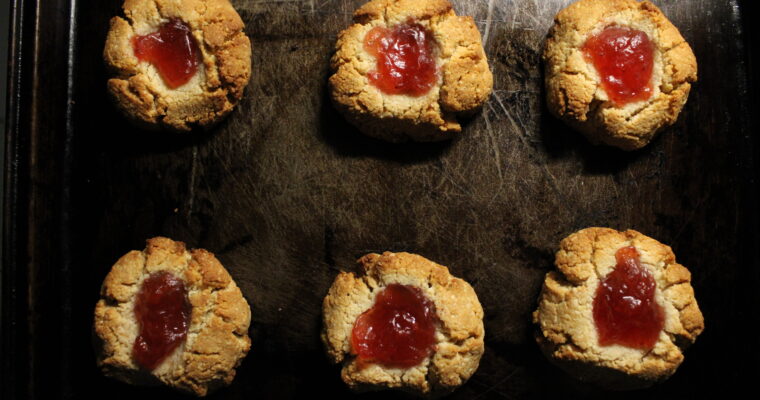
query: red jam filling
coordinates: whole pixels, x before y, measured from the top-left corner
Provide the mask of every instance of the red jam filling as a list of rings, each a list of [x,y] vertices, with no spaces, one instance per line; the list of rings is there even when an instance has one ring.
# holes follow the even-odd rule
[[[178,19],[173,19],[161,25],[158,31],[147,35],[134,37],[132,41],[135,56],[141,61],[149,62],[156,67],[167,86],[173,89],[185,84],[195,75],[199,62],[199,49],[189,27]]]
[[[375,363],[390,367],[408,368],[418,365],[433,352],[435,343],[436,318],[434,304],[424,296],[419,288],[398,284],[391,284],[379,293],[372,307],[357,318],[352,331],[351,344],[360,367]]]
[[[649,350],[655,345],[664,326],[664,311],[655,299],[656,282],[650,273],[641,265],[639,255],[635,247],[623,247],[616,252],[617,266],[600,283],[596,291],[593,306],[593,314],[601,346],[607,346],[617,344],[632,348]]]
[[[148,370],[153,370],[185,340],[188,328],[191,308],[187,296],[187,292],[183,281],[168,272],[159,272],[151,275],[143,282],[135,302],[134,309],[139,328],[139,334],[133,345],[133,357],[140,366]]]
[[[651,81],[653,66],[654,48],[647,34],[641,31],[623,27],[609,26],[598,34],[589,38],[583,45],[583,49],[586,59],[592,62],[601,78],[602,86],[611,101],[617,105],[622,105],[632,102],[648,99],[652,93],[652,85]]]
[[[433,50],[433,38],[431,32],[418,23],[408,22],[390,29],[382,27],[375,27],[368,32],[364,39],[364,49],[377,58],[376,69],[368,74],[369,82],[386,94],[400,94],[418,97],[426,94],[437,81],[437,70]]]

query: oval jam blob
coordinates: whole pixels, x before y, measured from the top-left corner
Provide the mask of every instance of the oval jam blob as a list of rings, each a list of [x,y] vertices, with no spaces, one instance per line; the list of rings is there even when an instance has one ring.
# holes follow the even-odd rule
[[[382,27],[372,28],[366,35],[364,39],[364,50],[376,57],[376,69],[370,72],[368,76],[370,83],[386,94],[398,94],[418,97],[428,93],[437,80],[437,70],[433,48],[433,38],[431,32],[418,23],[408,22],[390,29]]]
[[[139,334],[133,345],[133,357],[139,365],[147,370],[153,370],[185,340],[189,326],[191,307],[187,297],[187,291],[183,282],[168,271],[153,273],[144,280],[135,300],[134,310],[139,329]]]
[[[374,362],[389,367],[408,368],[416,366],[433,353],[435,345],[436,317],[434,304],[426,298],[419,288],[398,284],[391,284],[377,294],[374,305],[358,317],[353,327],[351,339],[352,350],[356,357],[360,368]]]
[[[173,89],[185,84],[195,75],[200,61],[199,56],[200,52],[189,27],[179,19],[173,19],[161,25],[158,31],[147,35],[133,37],[132,42],[135,56],[141,61],[146,61],[155,66],[167,86]]]
[[[654,48],[647,34],[641,31],[624,27],[610,26],[586,41],[582,49],[587,60],[593,64],[601,79],[602,86],[611,101],[617,105],[624,105],[628,103],[650,99],[652,92],[652,85],[651,81],[654,61]]]
[[[617,344],[632,348],[650,350],[656,343],[664,326],[664,311],[655,299],[656,282],[646,268],[641,265],[639,255],[635,247],[623,247],[616,252],[616,267],[600,283],[597,289],[593,304],[593,314],[599,339],[599,345],[606,346]]]

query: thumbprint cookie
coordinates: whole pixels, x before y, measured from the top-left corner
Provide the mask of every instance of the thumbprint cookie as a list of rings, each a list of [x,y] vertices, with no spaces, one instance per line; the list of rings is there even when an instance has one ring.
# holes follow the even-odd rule
[[[612,389],[631,389],[649,386],[672,375],[684,359],[683,352],[704,329],[704,320],[694,295],[690,272],[677,262],[670,247],[633,230],[621,231],[605,228],[588,228],[577,232],[562,240],[555,261],[557,269],[546,275],[537,310],[532,314],[537,328],[536,338],[539,345],[549,359],[575,377]]]
[[[244,32],[243,21],[228,0],[126,0],[123,5],[124,18],[118,16],[111,19],[103,56],[112,75],[107,84],[108,90],[118,108],[130,119],[147,128],[164,128],[177,131],[187,131],[195,127],[209,127],[231,112],[241,98],[251,75],[251,44]]]
[[[697,79],[697,62],[691,48],[676,28],[657,7],[648,1],[624,0],[579,0],[558,13],[548,36],[543,56],[545,67],[545,82],[548,108],[550,112],[586,136],[591,142],[614,146],[624,150],[634,150],[646,146],[658,132],[674,123],[687,100],[692,85]]]
[[[128,383],[143,385],[165,385],[202,397],[217,388],[230,384],[235,376],[235,370],[250,348],[248,333],[251,316],[250,309],[240,290],[225,269],[213,254],[202,249],[186,250],[184,243],[161,237],[148,239],[146,248],[142,251],[131,251],[119,259],[105,278],[101,290],[101,297],[95,308],[94,328],[98,365],[106,375]]]
[[[483,310],[473,288],[463,280],[452,276],[447,268],[415,254],[386,252],[382,254],[368,254],[358,260],[364,273],[357,275],[344,271],[337,276],[323,302],[323,327],[322,338],[329,357],[333,362],[342,364],[342,378],[349,387],[358,391],[394,388],[421,395],[434,396],[448,393],[464,383],[476,370],[484,350]]]
[[[367,135],[393,142],[416,141],[440,141],[450,139],[462,130],[457,118],[473,114],[484,104],[492,90],[493,79],[481,41],[481,36],[472,17],[457,16],[448,0],[373,0],[359,8],[354,14],[354,24],[340,33],[331,63],[333,74],[328,81],[334,105],[347,120]]]

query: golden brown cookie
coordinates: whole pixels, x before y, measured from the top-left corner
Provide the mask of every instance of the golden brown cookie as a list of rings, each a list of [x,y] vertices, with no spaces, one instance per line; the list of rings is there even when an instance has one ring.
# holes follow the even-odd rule
[[[697,80],[697,63],[691,48],[676,28],[657,7],[648,1],[624,0],[579,0],[558,13],[548,36],[543,57],[545,64],[545,81],[548,107],[551,113],[585,135],[594,144],[602,143],[626,150],[638,149],[649,143],[656,133],[675,122],[687,99],[692,83]],[[583,49],[588,39],[609,27],[616,27],[644,32],[652,43],[653,63],[650,83],[651,93],[648,98],[617,105],[603,88],[600,74]]]
[[[607,228],[588,228],[577,232],[562,240],[555,262],[558,270],[547,273],[534,317],[538,330],[535,338],[548,358],[577,378],[611,388],[626,389],[649,386],[672,375],[684,359],[682,351],[704,330],[703,317],[695,299],[689,271],[677,262],[670,247],[633,230],[621,232]],[[635,249],[640,259],[640,265],[653,280],[653,306],[662,327],[652,331],[652,344],[642,345],[642,339],[630,335],[648,334],[645,322],[638,325],[646,314],[620,314],[619,307],[614,309],[624,334],[639,341],[635,348],[630,341],[623,344],[621,337],[613,338],[612,343],[600,343],[609,340],[610,334],[599,333],[605,328],[597,324],[597,318],[609,319],[611,313],[600,296],[608,296],[603,285],[610,285],[613,272],[622,268],[615,257],[631,247]],[[645,307],[646,299],[624,291],[627,311],[632,306]],[[636,324],[638,332],[631,332],[629,324]],[[624,270],[617,273],[630,273]]]
[[[235,370],[250,349],[250,340],[247,333],[251,316],[250,309],[240,290],[220,262],[210,253],[201,249],[187,251],[183,243],[160,237],[147,240],[146,250],[129,252],[118,260],[104,280],[101,290],[101,298],[96,305],[94,327],[99,366],[106,375],[129,383],[145,385],[164,384],[200,396],[231,383],[235,375]],[[179,292],[175,298],[184,303],[186,333],[175,348],[163,358],[155,357],[151,360],[156,366],[152,369],[146,368],[146,358],[138,355],[136,348],[144,343],[146,335],[144,328],[138,321],[138,310],[145,307],[159,310],[160,305],[148,301],[145,293],[154,293],[146,287],[146,282],[167,276],[184,286],[184,294]],[[172,306],[172,299],[166,287],[159,287],[161,300]],[[183,333],[176,329],[170,331],[177,335]],[[155,311],[151,317],[161,319]]]
[[[471,114],[481,107],[491,93],[493,80],[481,42],[481,36],[472,18],[457,16],[448,0],[372,0],[354,12],[354,24],[340,33],[336,45],[336,52],[330,61],[333,73],[329,80],[331,95],[336,108],[354,125],[365,134],[392,142],[415,141],[437,141],[449,139],[462,130],[457,117]],[[369,81],[369,76],[378,69],[378,57],[370,53],[365,43],[369,32],[378,27],[393,29],[406,24],[419,24],[430,34],[433,60],[437,71],[432,86],[427,93],[419,95],[397,94],[388,94]]]
[[[447,268],[415,254],[386,252],[382,254],[368,254],[358,260],[366,275],[356,276],[352,273],[342,272],[338,275],[323,302],[323,326],[322,339],[326,347],[329,358],[334,362],[343,364],[342,377],[345,383],[355,390],[374,390],[388,388],[396,388],[417,394],[434,395],[444,394],[463,384],[476,370],[484,350],[484,340],[483,311],[476,294],[470,285],[461,279],[451,276]],[[360,359],[354,346],[352,336],[355,332],[357,320],[375,306],[379,297],[390,287],[400,285],[410,288],[433,304],[434,320],[433,346],[430,354],[413,366],[401,367]]]
[[[146,127],[161,127],[184,132],[196,126],[207,127],[217,122],[232,111],[241,98],[251,74],[251,44],[244,32],[244,23],[228,0],[125,0],[123,7],[125,18],[114,17],[111,21],[104,51],[104,60],[114,76],[108,82],[108,89],[117,106],[131,119]],[[152,62],[142,61],[136,56],[135,45],[136,38],[155,33],[166,24],[178,21],[189,28],[192,44],[197,52],[191,59],[199,59],[196,73],[185,83],[173,88],[171,84]]]

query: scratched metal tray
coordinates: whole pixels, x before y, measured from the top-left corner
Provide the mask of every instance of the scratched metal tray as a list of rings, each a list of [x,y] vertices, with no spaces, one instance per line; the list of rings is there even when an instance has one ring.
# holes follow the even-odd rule
[[[328,364],[319,341],[321,301],[338,270],[354,269],[353,260],[367,252],[389,250],[416,252],[447,266],[474,286],[484,307],[487,349],[476,375],[451,398],[547,398],[551,396],[602,398],[610,394],[573,380],[547,362],[531,339],[531,312],[560,238],[587,226],[631,227],[673,246],[680,262],[689,267],[707,327],[673,378],[649,390],[615,396],[661,398],[724,393],[757,380],[759,350],[747,327],[758,324],[758,262],[753,250],[757,242],[756,136],[755,52],[742,22],[746,8],[735,1],[656,1],[689,41],[699,59],[699,79],[678,122],[643,150],[629,153],[592,145],[547,114],[543,100],[540,48],[553,18],[568,0],[456,0],[456,11],[476,18],[495,78],[494,93],[482,111],[465,128],[461,138],[450,143],[390,145],[361,136],[334,111],[325,93],[329,59],[338,31],[349,24],[352,11],[364,0],[234,0],[253,42],[253,77],[241,104],[224,123],[208,133],[172,135],[140,131],[124,121],[107,100],[101,52],[110,17],[117,14],[122,1],[16,0],[13,6],[11,78],[3,245],[2,398],[179,397],[168,390],[131,387],[102,377],[95,367],[90,325],[100,283],[114,261],[128,250],[142,248],[146,238],[162,234],[215,252],[235,278],[252,307],[252,349],[233,384],[213,397],[234,399],[305,398],[317,393],[340,398],[352,396],[339,379],[339,369]],[[356,396],[384,398],[388,393]]]

